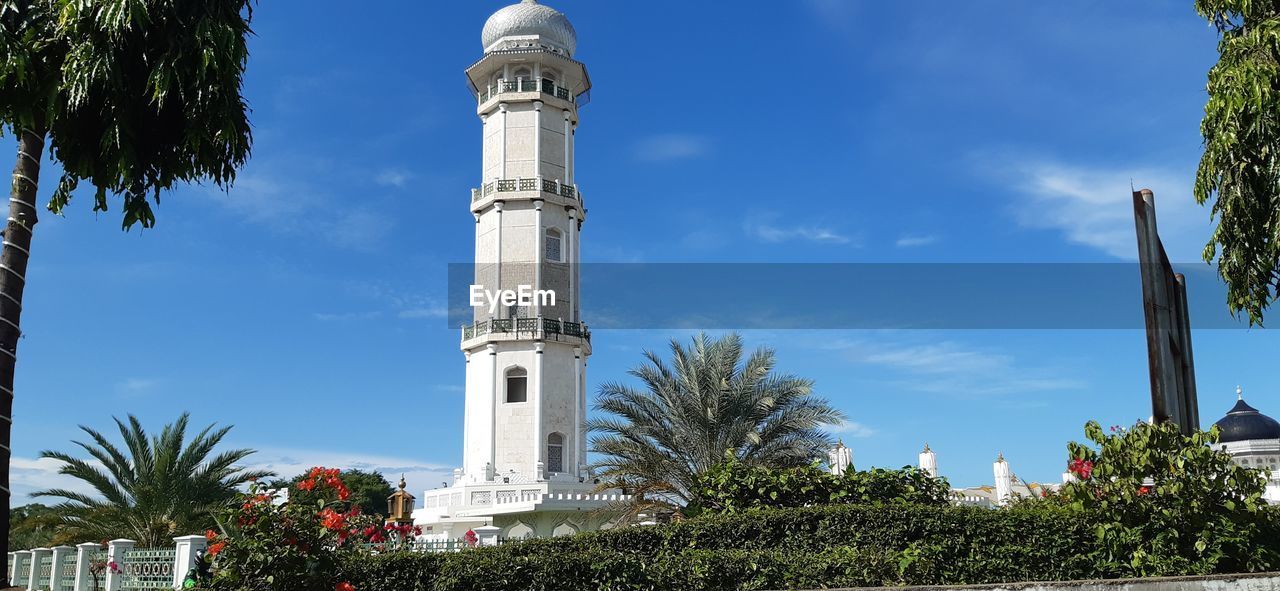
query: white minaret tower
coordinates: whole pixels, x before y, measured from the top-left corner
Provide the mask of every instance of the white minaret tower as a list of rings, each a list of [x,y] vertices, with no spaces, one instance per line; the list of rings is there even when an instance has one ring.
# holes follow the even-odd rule
[[[454,475],[464,483],[578,481],[585,477],[585,363],[591,352],[590,335],[579,316],[580,231],[586,212],[574,178],[574,131],[591,85],[585,66],[572,58],[576,45],[576,32],[563,13],[529,0],[499,10],[486,22],[482,36],[484,56],[465,71],[477,99],[483,139],[482,175],[471,196],[470,209],[476,221],[474,288],[493,293],[526,291],[527,300],[474,307],[473,324],[463,327],[461,348],[467,358],[463,469]]]
[[[919,455],[919,468],[924,471],[934,478],[938,477],[937,460],[936,454],[932,451],[926,442],[923,450]]]
[[[838,476],[842,476],[848,471],[853,469],[853,455],[852,450],[843,444],[841,439],[835,447],[828,451],[829,469],[832,474]]]
[[[993,465],[996,500],[997,504],[1002,506],[1008,504],[1012,498],[1012,477],[1009,465],[1000,453],[996,461]]]

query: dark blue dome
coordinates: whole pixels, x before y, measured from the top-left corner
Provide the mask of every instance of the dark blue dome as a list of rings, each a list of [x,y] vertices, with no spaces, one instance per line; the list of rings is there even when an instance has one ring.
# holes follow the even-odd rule
[[[1230,442],[1265,439],[1280,439],[1280,423],[1255,409],[1240,399],[1225,417],[1214,424],[1221,430],[1220,442]]]

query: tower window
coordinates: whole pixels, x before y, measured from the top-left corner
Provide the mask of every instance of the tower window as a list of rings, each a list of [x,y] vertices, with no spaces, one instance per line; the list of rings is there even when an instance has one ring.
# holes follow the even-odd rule
[[[548,436],[547,455],[547,471],[551,473],[559,473],[564,472],[564,437],[559,433],[553,433]]]
[[[546,234],[545,258],[549,262],[563,262],[562,253],[562,236],[558,229],[549,229]]]
[[[520,403],[527,402],[527,371],[519,367],[508,369],[506,373],[506,388],[505,401],[508,403]]]

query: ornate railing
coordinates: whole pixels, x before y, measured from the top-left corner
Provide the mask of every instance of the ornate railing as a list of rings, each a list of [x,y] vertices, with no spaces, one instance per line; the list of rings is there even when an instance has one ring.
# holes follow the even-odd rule
[[[541,92],[569,102],[576,102],[573,94],[568,88],[557,85],[553,81],[545,79],[532,80],[528,79],[518,79],[516,80],[503,80],[480,91],[478,95],[478,102],[482,104],[490,99],[505,93],[530,92]]]
[[[105,548],[89,551],[89,561],[90,565],[96,565],[100,564],[104,566],[95,570],[92,574],[95,582],[93,588],[102,590],[106,588],[106,576],[108,556],[108,552]]]
[[[545,317],[541,318],[489,319],[462,326],[462,337],[464,341],[494,333],[537,336],[552,337],[563,335],[581,338],[590,341],[591,334],[586,324],[559,320]]]
[[[29,581],[31,565],[31,559],[28,557],[27,559],[20,562],[14,570],[11,580],[18,582]]]
[[[74,591],[77,575],[77,562],[73,554],[68,560],[64,560],[59,573],[54,573],[57,577],[57,584],[52,586],[53,591]]]
[[[569,199],[576,199],[581,200],[581,196],[575,185],[564,184],[557,180],[552,180],[539,177],[533,178],[521,178],[496,180],[483,184],[479,189],[472,189],[472,202],[478,201],[495,193],[540,191],[550,193]]]
[[[53,574],[53,557],[50,553],[40,557],[37,565],[35,565],[37,570],[36,585],[36,589],[46,589],[50,587]]]
[[[172,589],[173,584],[176,549],[135,549],[124,552],[122,564],[120,566],[122,578],[121,591],[129,591],[155,589]]]

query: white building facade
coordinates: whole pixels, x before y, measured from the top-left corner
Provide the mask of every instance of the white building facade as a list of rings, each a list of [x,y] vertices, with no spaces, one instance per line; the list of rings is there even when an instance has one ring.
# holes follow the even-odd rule
[[[545,537],[601,528],[605,519],[595,510],[623,499],[619,494],[598,493],[587,468],[584,424],[586,409],[585,372],[591,349],[590,333],[580,316],[578,265],[585,208],[574,178],[574,133],[591,85],[585,65],[573,59],[577,34],[563,13],[529,0],[496,11],[485,24],[482,36],[484,56],[465,71],[476,97],[483,137],[482,175],[469,203],[475,222],[475,275],[472,291],[494,297],[511,292],[506,302],[474,306],[472,323],[463,327],[461,348],[466,361],[463,463],[448,486],[426,492],[414,518],[428,540],[456,539],[480,526],[499,527],[504,537]]]

